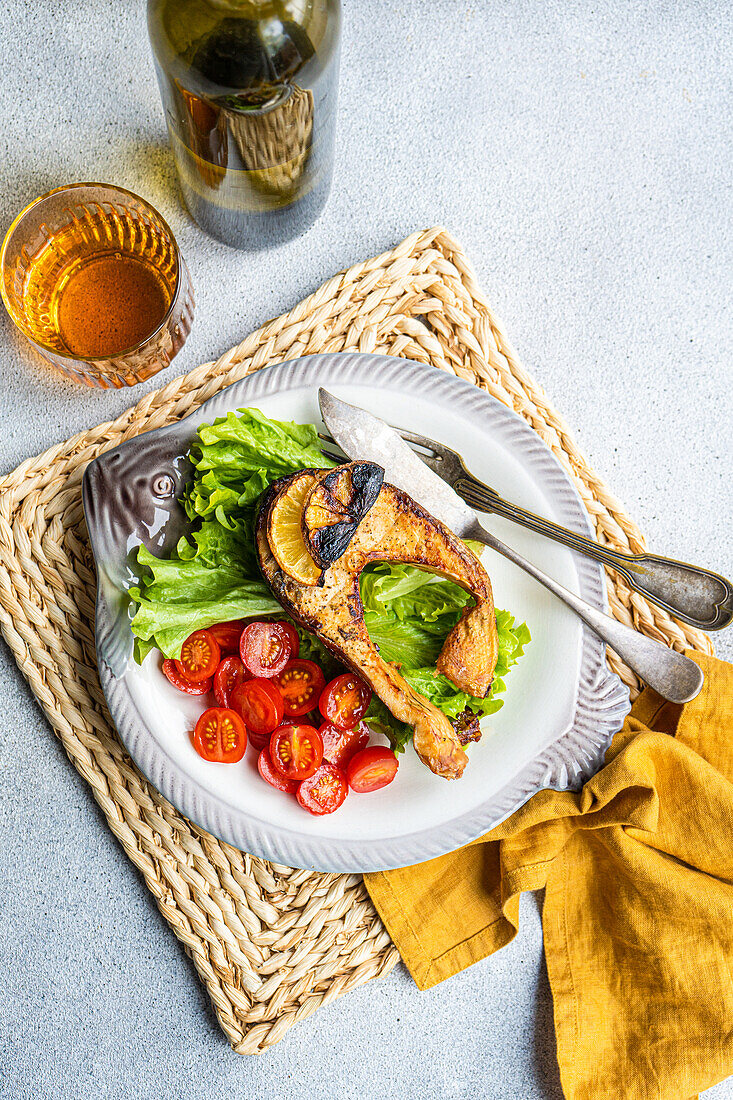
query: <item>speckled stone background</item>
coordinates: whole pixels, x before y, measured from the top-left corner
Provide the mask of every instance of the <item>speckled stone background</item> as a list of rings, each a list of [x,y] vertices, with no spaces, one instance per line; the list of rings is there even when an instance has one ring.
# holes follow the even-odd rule
[[[340,269],[391,246],[414,229],[441,221],[462,241],[524,361],[574,427],[581,445],[648,534],[652,548],[733,574],[731,410],[731,16],[722,0],[593,4],[590,0],[346,2],[336,184],[325,214],[305,237],[266,255],[243,255],[205,238],[180,205],[146,38],[142,0],[5,0],[0,5],[0,225],[3,230],[28,199],[63,182],[94,178],[122,184],[149,197],[171,223],[190,265],[199,304],[192,336],[167,373],[132,392],[95,392],[69,385],[33,362],[3,312],[0,316],[0,470],[89,425],[113,416],[162,381],[216,356]],[[560,1100],[550,997],[541,950],[539,899],[523,899],[521,933],[506,950],[428,993],[419,993],[403,969],[348,996],[296,1028],[271,1053],[249,1060],[230,1053],[192,969],[48,728],[4,648],[0,646],[4,719],[0,726],[0,1096],[8,1100],[180,1097],[189,1100],[362,1097]],[[733,1098],[733,1078],[706,1095]],[[733,657],[731,634],[719,638],[720,655]]]

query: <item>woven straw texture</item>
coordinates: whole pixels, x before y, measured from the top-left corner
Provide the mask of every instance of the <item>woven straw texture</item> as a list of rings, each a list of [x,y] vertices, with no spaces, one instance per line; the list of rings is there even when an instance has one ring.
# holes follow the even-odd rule
[[[193,962],[212,999],[222,1028],[237,1053],[256,1054],[277,1043],[291,1026],[355,986],[389,972],[399,958],[358,877],[294,870],[245,855],[193,826],[147,784],[124,751],[111,724],[97,677],[93,635],[95,579],[82,511],[81,480],[86,464],[101,452],[137,434],[178,420],[225,386],[269,364],[317,352],[354,350],[385,353],[419,361],[472,381],[525,418],[569,470],[604,543],[637,553],[645,548],[641,533],[579,452],[566,425],[522,366],[481,292],[464,253],[444,230],[436,228],[409,237],[394,249],[335,276],[287,314],[271,321],[220,358],[148,395],[118,419],[78,435],[23,464],[0,482],[0,624],[4,637],[74,766],[85,777],[111,828],[147,884],[163,914]],[[708,637],[674,621],[616,579],[609,578],[610,605],[614,616],[679,649],[690,647],[711,653]],[[635,694],[639,687],[631,672],[614,661],[614,666]]]

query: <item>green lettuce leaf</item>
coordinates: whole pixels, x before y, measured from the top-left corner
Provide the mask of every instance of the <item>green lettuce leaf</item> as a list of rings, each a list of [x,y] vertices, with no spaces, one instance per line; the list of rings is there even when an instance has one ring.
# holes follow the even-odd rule
[[[494,698],[493,690],[487,698],[477,698],[460,691],[450,680],[436,671],[435,667],[402,670],[404,677],[413,688],[428,699],[450,718],[455,718],[468,708],[475,714],[483,716],[497,711],[503,704],[502,700]]]
[[[271,482],[305,467],[321,468],[333,465],[321,452],[315,426],[275,421],[266,417],[258,410],[250,408],[229,413],[212,424],[201,426],[190,457],[195,469],[195,476],[185,502],[190,519],[215,516],[220,523],[225,523],[227,518],[241,514],[242,510],[255,504],[262,492]]]
[[[389,710],[377,695],[373,695],[366,715],[364,720],[372,730],[387,737],[395,754],[403,752],[413,735],[413,731],[411,727],[399,721]]]
[[[400,620],[406,621],[417,617],[424,628],[429,629],[430,624],[441,624],[441,619],[446,615],[453,615],[456,621],[464,607],[470,602],[471,598],[465,591],[453,583],[409,565],[381,563],[368,568],[361,576],[361,594],[365,607],[376,611],[388,609]]]
[[[364,620],[371,639],[375,642],[383,659],[391,663],[408,668],[434,664],[440,651],[443,639],[429,630],[423,629],[418,621],[402,620],[389,611],[377,612],[365,610]]]
[[[138,549],[138,564],[148,569],[151,576],[145,577],[141,587],[131,589],[130,595],[138,606],[132,621],[133,634],[142,642],[153,642],[168,657],[179,657],[182,644],[192,632],[224,621],[282,615],[282,609],[263,580],[254,578],[234,563],[213,567],[200,557],[160,559],[151,554],[145,547]],[[144,655],[145,647],[138,647],[138,656]]]
[[[452,720],[467,710],[482,717],[498,711],[504,703],[499,696],[506,690],[505,677],[510,668],[519,660],[531,638],[526,623],[517,624],[510,612],[497,610],[498,659],[489,695],[483,699],[463,693],[448,679],[436,671],[435,663],[445,636],[460,616],[460,611],[444,618],[445,633],[437,637],[432,631],[432,623],[423,624],[420,612],[420,599],[415,598],[415,619],[402,620],[388,607],[384,612],[365,611],[365,621],[371,637],[378,645],[385,660],[399,665],[401,674],[414,689],[427,698]],[[405,726],[396,720],[379,700],[373,701],[368,714],[385,727],[396,751],[401,751],[405,743]],[[428,585],[414,589],[426,594],[426,615],[430,615],[435,604],[432,593],[428,596]],[[442,585],[457,587],[446,581],[438,581]]]

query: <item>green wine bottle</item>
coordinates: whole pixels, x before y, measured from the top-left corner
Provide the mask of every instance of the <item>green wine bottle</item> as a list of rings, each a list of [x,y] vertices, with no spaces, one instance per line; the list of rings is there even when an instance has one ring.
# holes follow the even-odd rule
[[[148,0],[148,27],[168,129],[184,199],[194,219],[208,234],[234,247],[253,250],[269,247],[296,237],[310,227],[322,211],[329,193],[333,166],[340,37],[340,0]]]

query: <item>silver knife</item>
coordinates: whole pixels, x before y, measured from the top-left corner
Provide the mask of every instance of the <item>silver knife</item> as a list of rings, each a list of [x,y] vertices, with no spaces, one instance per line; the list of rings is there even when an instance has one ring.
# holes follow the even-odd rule
[[[573,610],[623,661],[664,698],[676,703],[684,703],[694,698],[702,688],[703,674],[699,667],[687,657],[613,619],[565,588],[484,528],[475,513],[446,482],[426,466],[403,439],[385,422],[365,410],[347,403],[321,388],[318,396],[323,420],[335,441],[350,460],[375,462],[384,468],[386,481],[404,490],[435,517],[462,539],[473,539],[496,551],[532,576]]]

